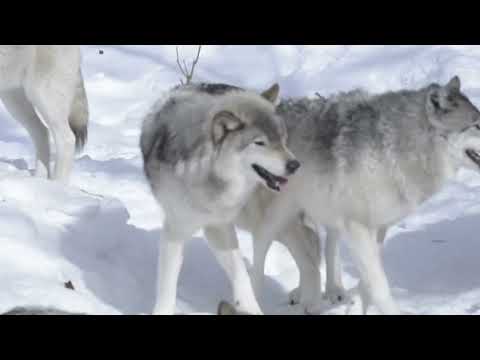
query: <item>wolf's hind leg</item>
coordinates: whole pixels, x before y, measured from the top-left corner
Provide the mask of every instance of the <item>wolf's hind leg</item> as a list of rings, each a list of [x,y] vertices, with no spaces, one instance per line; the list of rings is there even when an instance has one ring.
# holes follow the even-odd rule
[[[272,202],[266,212],[268,221],[260,224],[254,230],[252,235],[253,241],[253,248],[254,252],[253,257],[253,265],[252,280],[257,296],[260,297],[263,291],[265,263],[267,253],[273,241],[277,238],[279,233],[291,219],[295,218],[299,211],[291,206],[288,199],[276,197]]]
[[[49,134],[48,130],[36,113],[34,108],[26,96],[23,89],[17,89],[2,93],[1,98],[8,112],[18,121],[22,124],[29,134],[33,142],[36,152],[36,156],[35,175],[41,177],[50,177],[50,168],[49,164],[50,160]]]
[[[307,312],[317,312],[322,308],[321,299],[322,301],[321,291],[320,254],[320,240],[316,232],[304,225],[298,216],[290,222],[281,233],[280,241],[286,245],[295,261],[300,273],[300,283],[299,288],[294,291],[298,294],[291,294],[290,299],[295,295],[298,297],[298,302],[304,306]]]
[[[359,223],[351,221],[348,225],[348,236],[345,237],[346,242],[352,254],[353,259],[359,271],[361,280],[361,289],[364,294],[362,301],[366,300],[376,306],[379,311],[384,314],[399,314],[399,309],[392,296],[386,275],[383,268],[382,260],[380,254],[380,248],[377,239],[377,230],[369,228]]]
[[[273,243],[273,239],[267,238],[254,238],[253,245],[253,267],[251,277],[256,296],[259,298],[261,298],[263,292],[264,282],[264,274],[266,258],[268,251]]]
[[[69,124],[69,117],[74,95],[75,83],[71,84],[72,79],[67,79],[64,83],[60,83],[64,88],[62,92],[53,85],[49,83],[39,83],[28,89],[26,93],[27,97],[39,112],[51,132],[55,146],[55,165],[52,178],[67,184],[69,179],[73,165],[75,150],[75,136]]]
[[[326,255],[326,281],[325,298],[329,300],[332,304],[349,303],[352,301],[344,288],[342,280],[342,271],[339,247],[340,241],[342,235],[339,230],[333,227],[327,227],[327,234],[325,247]]]

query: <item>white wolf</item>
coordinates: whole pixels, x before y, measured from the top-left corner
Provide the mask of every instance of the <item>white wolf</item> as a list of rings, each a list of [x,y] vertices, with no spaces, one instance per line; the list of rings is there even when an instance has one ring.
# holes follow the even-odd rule
[[[260,254],[253,258],[261,259],[269,245],[287,225],[303,213],[317,225],[326,227],[332,249],[337,248],[335,244],[339,238],[344,239],[360,274],[362,292],[366,301],[373,304],[383,314],[399,314],[399,309],[392,297],[381,259],[381,244],[389,227],[413,212],[423,202],[437,192],[463,166],[480,171],[480,112],[461,91],[460,78],[454,77],[446,86],[433,84],[416,91],[400,91],[371,96],[361,92],[340,95],[332,99],[323,107],[299,118],[286,114],[285,118],[289,132],[288,146],[303,165],[284,190],[272,198],[267,220],[253,242]],[[254,282],[258,283],[263,275],[263,263],[255,266]],[[310,241],[298,241],[297,246],[304,246],[303,253],[315,252],[315,248],[308,249]],[[338,250],[331,250],[327,256],[337,256]],[[311,287],[319,286],[312,282]],[[305,262],[310,258],[303,256]]]
[[[279,93],[279,85],[274,85],[261,96],[253,92],[222,84],[196,84],[177,87],[171,92],[167,101],[155,106],[144,122],[140,144],[144,159],[144,170],[155,196],[165,211],[164,238],[161,243],[158,276],[158,295],[154,314],[172,314],[175,310],[177,281],[182,262],[183,245],[199,228],[203,230],[218,259],[230,278],[233,289],[234,305],[239,312],[260,314],[261,310],[254,295],[250,279],[238,247],[238,242],[232,222],[257,186],[261,185],[278,192],[287,181],[286,176],[294,173],[301,166],[286,146],[287,136],[285,124],[275,113],[274,103]]]
[[[82,148],[87,138],[88,112],[88,105],[80,66],[81,58],[79,46],[57,45],[0,45],[0,98],[11,115],[25,127],[33,141],[36,151],[36,175],[45,176],[67,182],[70,174],[74,157],[75,147]],[[52,134],[55,145],[55,169],[53,174],[50,170],[49,129]],[[43,121],[37,115],[37,110]]]

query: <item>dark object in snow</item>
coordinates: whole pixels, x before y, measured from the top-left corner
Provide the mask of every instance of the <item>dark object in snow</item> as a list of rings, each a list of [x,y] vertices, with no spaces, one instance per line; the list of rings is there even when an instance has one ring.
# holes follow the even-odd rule
[[[104,51],[103,50],[99,50],[99,54],[102,55],[104,54]]]
[[[67,281],[69,282],[64,283],[65,288],[72,290],[75,290],[72,282],[71,281]]]
[[[65,311],[52,308],[42,307],[37,307],[34,306],[30,307],[17,307],[1,315],[87,315],[82,313],[73,313]]]
[[[217,308],[217,315],[225,315],[229,316],[234,315],[249,315],[248,313],[236,310],[234,306],[227,302],[222,300],[219,304]]]

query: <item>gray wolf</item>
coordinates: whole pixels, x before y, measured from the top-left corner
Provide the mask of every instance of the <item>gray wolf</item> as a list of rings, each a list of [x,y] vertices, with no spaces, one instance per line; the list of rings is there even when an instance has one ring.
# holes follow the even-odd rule
[[[35,174],[67,182],[72,166],[75,149],[81,150],[87,139],[88,113],[88,104],[80,66],[81,58],[79,46],[57,45],[0,45],[0,98],[10,114],[23,125],[32,139],[36,150],[36,161]],[[55,145],[55,171],[50,171],[49,131],[51,132]]]
[[[397,314],[401,312],[392,296],[381,258],[381,246],[388,228],[413,212],[417,207],[436,193],[462,166],[480,171],[480,112],[462,92],[460,78],[454,77],[444,86],[434,83],[418,90],[406,90],[375,95],[359,91],[334,96],[322,107],[299,119],[294,116],[285,118],[289,131],[288,146],[302,164],[298,172],[289,182],[289,186],[272,198],[268,213],[268,221],[264,223],[254,242],[263,250],[287,224],[303,213],[318,227],[322,226],[326,229],[331,245],[330,258],[338,252],[336,244],[340,238],[344,241],[360,274],[360,289],[365,301],[373,305],[383,314]],[[300,241],[297,246],[304,246],[303,252],[309,253],[308,241]]]
[[[143,156],[145,174],[153,193],[165,212],[164,237],[160,245],[160,256],[158,264],[157,297],[154,314],[173,314],[175,310],[177,281],[182,262],[183,243],[202,228],[219,262],[225,270],[232,284],[234,305],[238,311],[261,315],[261,310],[255,297],[249,276],[238,247],[233,221],[257,186],[263,186],[271,191],[280,192],[287,182],[287,178],[301,166],[286,146],[287,134],[284,122],[275,113],[275,103],[280,89],[276,84],[261,94],[224,84],[194,84],[175,87],[170,93],[167,99],[155,104],[143,123],[140,145]]]

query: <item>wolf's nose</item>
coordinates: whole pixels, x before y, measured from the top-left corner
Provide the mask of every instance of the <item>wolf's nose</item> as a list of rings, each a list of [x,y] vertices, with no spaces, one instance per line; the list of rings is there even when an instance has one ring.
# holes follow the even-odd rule
[[[286,165],[287,172],[290,174],[292,174],[296,172],[300,166],[300,162],[296,160],[289,160]]]

